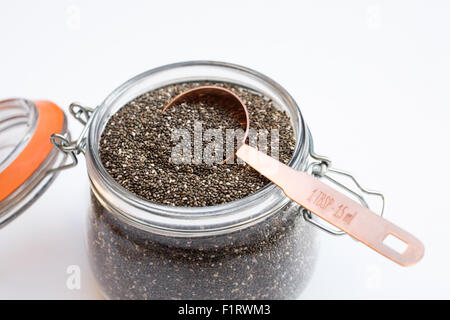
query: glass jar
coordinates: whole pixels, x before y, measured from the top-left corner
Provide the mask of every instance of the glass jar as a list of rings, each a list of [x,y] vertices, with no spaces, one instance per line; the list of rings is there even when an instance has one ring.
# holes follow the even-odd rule
[[[314,153],[312,137],[294,100],[282,87],[268,77],[247,68],[222,62],[196,61],[168,65],[145,72],[126,82],[110,94],[101,105],[93,109],[72,103],[69,112],[85,126],[77,139],[71,141],[64,112],[52,102],[15,99],[0,101],[0,131],[1,135],[0,172],[0,229],[12,221],[30,206],[48,187],[60,171],[77,165],[77,154],[85,153],[91,190],[87,238],[90,261],[96,278],[105,296],[116,299],[289,299],[298,297],[312,273],[317,252],[317,244],[314,226],[335,235],[347,234],[400,265],[407,266],[417,263],[424,256],[424,247],[421,241],[408,232],[380,217],[369,209],[366,196],[378,196],[382,203],[380,212],[383,216],[384,197],[381,193],[367,190],[349,173],[333,168],[330,160]],[[125,104],[146,92],[169,85],[189,81],[226,82],[258,92],[271,99],[273,105],[285,111],[290,118],[296,142],[291,161],[270,179],[280,185],[269,184],[247,197],[221,205],[205,207],[178,207],[162,205],[145,200],[126,190],[107,173],[100,160],[99,149],[101,136],[109,119]],[[403,243],[402,249],[397,250],[384,242],[392,236]],[[326,183],[314,178],[324,178]],[[341,181],[346,178],[350,184]],[[281,190],[284,186],[286,195]]]
[[[99,154],[99,144],[102,132],[110,117],[126,103],[145,92],[171,84],[189,81],[224,81],[250,88],[272,99],[274,105],[289,113],[297,143],[289,166],[299,170],[306,170],[309,145],[309,134],[297,105],[290,95],[279,85],[267,77],[252,70],[231,64],[205,61],[172,64],[145,72],[126,82],[107,97],[91,116],[86,144],[86,156],[88,172],[91,184],[91,204],[88,223],[88,244],[90,260],[94,274],[105,296],[114,299],[285,299],[296,298],[305,286],[311,274],[316,256],[315,229],[303,219],[299,206],[288,199],[279,188],[272,184],[245,198],[221,205],[206,207],[176,207],[157,204],[140,198],[126,190],[110,177],[103,166]]]

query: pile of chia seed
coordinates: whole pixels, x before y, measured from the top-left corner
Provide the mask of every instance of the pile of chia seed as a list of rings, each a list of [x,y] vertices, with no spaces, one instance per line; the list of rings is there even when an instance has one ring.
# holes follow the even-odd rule
[[[257,131],[277,129],[279,133],[279,160],[287,164],[292,156],[295,144],[292,126],[288,115],[275,107],[271,100],[258,93],[243,87],[227,83],[195,82],[186,82],[163,87],[146,93],[129,102],[110,118],[102,134],[100,145],[100,154],[102,162],[108,173],[124,188],[147,200],[158,203],[176,206],[195,207],[217,205],[243,198],[257,191],[269,182],[269,181],[247,165],[237,163],[231,164],[207,163],[195,164],[174,164],[171,160],[171,151],[176,144],[172,139],[173,130],[183,128],[189,131],[194,137],[194,121],[202,121],[204,131],[208,129],[232,129],[240,127],[234,118],[217,106],[194,103],[185,103],[162,112],[163,107],[177,95],[191,88],[202,85],[214,85],[226,87],[238,95],[248,108],[251,127]],[[270,143],[267,150],[270,155]]]

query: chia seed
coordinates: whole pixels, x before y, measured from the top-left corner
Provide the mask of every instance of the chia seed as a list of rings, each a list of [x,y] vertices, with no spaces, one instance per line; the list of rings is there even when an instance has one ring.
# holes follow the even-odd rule
[[[161,111],[166,104],[178,94],[190,88],[212,83],[188,82],[168,86],[146,93],[129,102],[110,118],[104,130],[100,144],[100,155],[104,166],[109,174],[126,189],[149,201],[168,205],[193,207],[217,205],[246,197],[264,187],[269,181],[249,166],[237,163],[233,164],[207,164],[179,165],[171,162],[171,151],[174,146],[170,136],[175,128],[185,128],[193,135],[193,121],[202,121],[204,130],[211,128],[235,129],[241,127],[232,117],[216,106],[205,105],[199,106],[192,103],[186,103],[170,108],[163,113]],[[257,131],[277,129],[279,133],[279,160],[287,164],[291,158],[295,144],[289,116],[283,111],[276,108],[271,101],[262,95],[245,88],[225,83],[213,83],[230,89],[239,96],[248,108],[251,127]],[[267,152],[271,152],[269,144]]]

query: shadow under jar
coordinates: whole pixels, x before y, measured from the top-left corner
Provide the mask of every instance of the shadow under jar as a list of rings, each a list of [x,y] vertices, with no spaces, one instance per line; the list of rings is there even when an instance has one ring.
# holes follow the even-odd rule
[[[101,135],[110,117],[128,102],[146,92],[172,84],[191,81],[205,81],[226,82],[251,89],[271,99],[274,105],[288,113],[297,142],[289,166],[302,171],[306,168],[309,145],[309,133],[296,103],[282,87],[264,75],[243,67],[219,62],[197,61],[173,64],[151,70],[135,77],[118,88],[95,110],[89,130],[86,146],[86,156],[88,172],[91,184],[91,203],[88,222],[88,244],[89,256],[94,275],[106,297],[115,299],[296,299],[307,283],[312,272],[317,250],[314,227],[303,219],[299,206],[286,198],[281,190],[273,184],[269,184],[247,197],[224,204],[206,207],[176,207],[157,204],[139,197],[125,189],[110,176],[102,165],[99,153]]]

